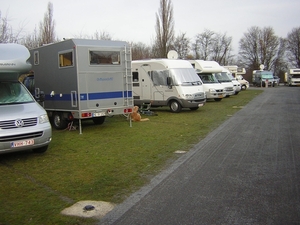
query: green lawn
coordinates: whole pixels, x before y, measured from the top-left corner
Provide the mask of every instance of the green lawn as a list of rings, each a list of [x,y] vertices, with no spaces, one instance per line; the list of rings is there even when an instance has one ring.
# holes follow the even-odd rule
[[[226,98],[219,102],[210,101],[196,111],[185,109],[180,113],[171,113],[167,107],[152,109],[158,116],[148,116],[142,115],[143,118],[148,117],[151,121],[139,122],[133,122],[131,127],[124,116],[115,116],[107,119],[103,125],[95,125],[90,121],[83,121],[83,133],[79,135],[79,131],[53,131],[53,139],[47,152],[43,154],[34,154],[30,151],[10,154],[0,155],[1,186],[0,199],[0,225],[29,224],[39,225],[56,224],[94,224],[96,220],[60,215],[61,211],[78,201],[85,200],[107,201],[117,204],[122,202],[132,193],[148,182],[156,174],[181,155],[173,153],[177,150],[188,150],[224,121],[231,116],[255,97],[263,91],[256,89],[241,91],[238,95]]]

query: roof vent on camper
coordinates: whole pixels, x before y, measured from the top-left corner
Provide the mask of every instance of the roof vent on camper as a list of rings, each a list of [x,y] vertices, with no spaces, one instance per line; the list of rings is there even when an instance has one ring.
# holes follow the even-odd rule
[[[178,59],[178,53],[174,50],[170,50],[167,55],[167,58],[170,59]]]

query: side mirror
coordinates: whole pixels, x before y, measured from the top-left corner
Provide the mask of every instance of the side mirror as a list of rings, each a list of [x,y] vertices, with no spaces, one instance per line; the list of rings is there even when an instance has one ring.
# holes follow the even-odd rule
[[[45,100],[45,93],[38,88],[36,88],[35,91],[35,99],[39,102],[44,102]]]
[[[172,78],[171,77],[167,77],[167,84],[170,89],[172,88]]]
[[[44,102],[45,100],[45,93],[42,91],[40,91],[40,95],[39,100],[40,102]]]

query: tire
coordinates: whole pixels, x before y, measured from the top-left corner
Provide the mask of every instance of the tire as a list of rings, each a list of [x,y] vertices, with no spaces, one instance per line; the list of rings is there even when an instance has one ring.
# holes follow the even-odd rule
[[[174,100],[172,100],[169,104],[170,109],[172,112],[177,113],[181,111],[182,110],[182,106],[181,105],[178,101]]]
[[[222,98],[214,98],[214,100],[218,102],[222,100]]]
[[[242,87],[242,90],[246,90],[247,89],[246,85],[242,85],[241,89]]]
[[[43,153],[47,151],[48,147],[48,146],[49,145],[38,148],[31,150],[35,153]]]
[[[66,129],[68,124],[67,120],[63,117],[63,113],[57,112],[52,115],[52,124],[55,129],[59,130]]]
[[[105,116],[101,116],[103,117],[95,117],[92,119],[94,123],[94,124],[99,125],[103,124],[105,120]]]

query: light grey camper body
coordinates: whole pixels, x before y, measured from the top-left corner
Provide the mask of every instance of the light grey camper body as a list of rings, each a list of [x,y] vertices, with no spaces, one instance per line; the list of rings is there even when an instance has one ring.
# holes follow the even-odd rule
[[[34,91],[37,96],[40,91],[44,91],[45,95],[44,108],[46,109],[54,127],[58,129],[65,129],[70,121],[78,118],[81,134],[81,119],[92,119],[97,124],[102,124],[106,116],[122,114],[131,112],[133,107],[131,64],[131,51],[129,46],[126,42],[120,41],[88,40],[84,39],[70,39],[61,42],[44,46],[31,50],[31,56],[30,60],[33,65],[34,79]]]
[[[6,153],[33,149],[34,152],[45,152],[52,138],[52,131],[46,111],[43,108],[33,97],[23,84],[19,82],[18,78],[22,73],[26,73],[30,70],[31,66],[27,61],[30,55],[28,49],[21,45],[15,44],[0,44],[0,153]]]
[[[206,101],[206,97],[203,88],[202,82],[189,62],[185,60],[173,59],[150,59],[148,60],[138,60],[132,61],[133,85],[134,101],[136,105],[150,104],[154,107],[169,106],[171,111],[178,113],[184,108],[189,108],[192,110],[196,110],[204,105]]]

